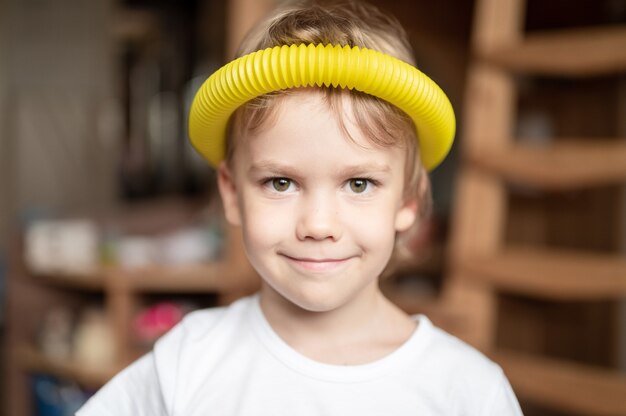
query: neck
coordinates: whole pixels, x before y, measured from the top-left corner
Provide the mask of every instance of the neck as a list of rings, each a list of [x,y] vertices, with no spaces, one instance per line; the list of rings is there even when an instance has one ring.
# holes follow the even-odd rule
[[[361,354],[357,357],[337,357],[343,364],[352,358],[360,363],[371,361],[393,350],[406,340],[414,330],[416,324],[383,296],[376,283],[365,288],[351,300],[334,309],[320,312],[307,310],[293,303],[264,283],[261,290],[260,301],[261,308],[267,320],[277,334],[290,346],[303,354],[320,361],[332,362],[338,351],[350,351],[351,356],[361,349]]]
[[[350,301],[334,309],[325,311],[310,311],[290,301],[264,283],[261,289],[260,300],[261,307],[267,320],[278,333],[299,334],[316,336],[321,333],[330,336],[350,333],[369,326],[379,317],[384,298],[377,287],[366,287],[358,295],[353,297]]]

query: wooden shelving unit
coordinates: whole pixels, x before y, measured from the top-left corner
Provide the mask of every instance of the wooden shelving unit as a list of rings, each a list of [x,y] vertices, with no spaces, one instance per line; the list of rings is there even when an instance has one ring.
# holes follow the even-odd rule
[[[546,210],[540,216],[518,202],[523,201],[516,192],[547,198],[602,188],[616,196],[600,206],[594,227],[613,222],[618,230],[623,220],[623,191],[614,186],[626,182],[626,143],[620,130],[591,134],[584,123],[577,124],[563,112],[549,115],[555,129],[548,129],[535,141],[518,133],[516,127],[522,125],[524,82],[545,85],[546,77],[563,92],[567,89],[580,91],[581,96],[594,96],[584,89],[592,77],[614,81],[626,71],[626,27],[603,22],[593,27],[577,26],[563,30],[553,21],[554,29],[528,30],[526,16],[531,4],[523,0],[480,0],[476,2],[472,36],[472,56],[469,67],[463,143],[450,240],[450,274],[445,292],[447,303],[466,306],[469,330],[462,337],[494,358],[503,368],[523,405],[528,403],[565,414],[594,415],[626,415],[626,376],[617,367],[615,359],[609,360],[614,337],[608,330],[594,336],[608,341],[603,354],[565,354],[548,341],[548,331],[540,332],[549,318],[542,315],[541,305],[559,303],[558,308],[581,308],[600,305],[607,311],[626,295],[626,262],[618,250],[623,244],[623,235],[604,232],[602,244],[593,244],[592,232],[579,240],[565,226],[582,232],[587,218],[579,209],[574,211],[575,199],[567,200],[576,216],[564,209]],[[524,312],[535,310],[521,326],[500,325],[502,305],[525,305]],[[578,105],[577,118],[592,121],[599,116],[588,111],[594,105]],[[606,312],[591,319],[594,327],[603,330],[602,323],[611,321],[613,314]],[[517,240],[511,238],[511,230],[520,231],[525,225],[532,229]],[[585,327],[577,322],[575,335],[584,342]],[[602,99],[618,101],[608,88],[602,91]],[[568,318],[554,325],[554,329],[567,331]],[[560,346],[577,343],[573,338],[558,338]],[[566,107],[564,98],[570,95],[557,98],[560,108]],[[502,346],[507,337],[519,341]],[[515,217],[526,208],[528,217]]]
[[[215,294],[226,297],[218,303],[226,303],[234,296],[241,296],[256,290],[258,281],[251,269],[244,267],[238,272],[227,260],[210,264],[192,265],[171,267],[155,266],[127,269],[116,267],[105,267],[90,274],[76,274],[58,273],[33,276],[34,283],[54,287],[59,289],[102,294],[109,305],[108,312],[115,324],[113,330],[116,335],[118,364],[113,367],[93,368],[85,367],[73,361],[58,361],[48,358],[33,345],[26,343],[14,346],[15,360],[22,370],[35,373],[45,373],[76,381],[85,387],[96,388],[101,386],[129,362],[144,353],[145,349],[135,346],[129,338],[130,325],[138,296],[149,294]],[[121,304],[110,299],[123,297],[130,306],[121,310],[115,309]]]
[[[11,297],[8,303],[7,348],[8,368],[6,382],[9,392],[5,410],[9,414],[32,414],[28,390],[28,377],[32,374],[47,374],[74,381],[89,389],[97,389],[123,368],[149,350],[147,346],[139,345],[132,334],[133,318],[148,296],[155,295],[190,296],[197,297],[207,294],[215,305],[227,304],[240,297],[255,292],[259,285],[259,278],[244,257],[238,230],[229,228],[223,257],[214,263],[174,266],[153,266],[130,268],[106,266],[89,273],[76,274],[64,273],[32,274],[28,271],[22,261],[21,241],[16,241],[13,248],[11,273],[9,277],[8,288]],[[115,364],[101,367],[89,367],[76,361],[51,359],[40,352],[36,345],[36,336],[41,320],[51,308],[62,305],[72,310],[78,310],[85,306],[93,306],[94,302],[102,305],[109,320],[114,338]]]
[[[516,351],[501,350],[492,354],[492,358],[503,366],[511,383],[515,386],[518,395],[525,397],[533,397],[535,401],[539,401],[552,407],[564,410],[564,414],[589,415],[624,415],[623,393],[626,389],[626,379],[620,370],[599,368],[591,365],[578,363],[567,360],[542,357]]]

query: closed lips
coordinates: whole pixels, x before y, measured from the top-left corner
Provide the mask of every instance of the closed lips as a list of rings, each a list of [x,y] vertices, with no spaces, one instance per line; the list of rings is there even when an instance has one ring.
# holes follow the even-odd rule
[[[326,272],[331,271],[342,266],[348,262],[352,257],[341,258],[339,259],[300,257],[293,257],[284,255],[291,263],[296,265],[296,267],[307,270],[311,272]]]
[[[322,263],[339,262],[347,260],[352,257],[350,256],[343,258],[339,258],[335,259],[331,258],[321,258],[299,257],[295,257],[284,254],[282,255],[294,261],[306,262],[317,263]]]

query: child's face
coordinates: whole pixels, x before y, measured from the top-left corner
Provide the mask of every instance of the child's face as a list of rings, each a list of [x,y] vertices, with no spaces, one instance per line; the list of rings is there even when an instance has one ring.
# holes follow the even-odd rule
[[[356,143],[345,137],[333,116],[322,100],[322,94],[311,89],[284,97],[276,122],[255,136],[241,139],[235,150],[233,171],[229,171],[225,164],[220,167],[219,182],[228,221],[242,226],[245,247],[251,263],[271,290],[304,309],[321,312],[338,308],[377,288],[377,278],[387,264],[394,246],[396,232],[408,229],[415,219],[416,201],[404,201],[403,194],[405,155],[401,147],[379,148],[367,141],[355,126],[345,122]]]

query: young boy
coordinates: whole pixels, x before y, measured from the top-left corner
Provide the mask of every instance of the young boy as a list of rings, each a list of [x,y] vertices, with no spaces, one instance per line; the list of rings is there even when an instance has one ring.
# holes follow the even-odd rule
[[[265,50],[227,67],[197,95],[189,124],[193,145],[218,168],[218,181],[227,220],[241,226],[248,258],[263,280],[259,294],[238,300],[228,307],[196,311],[156,343],[154,350],[117,375],[80,410],[78,415],[171,415],[521,415],[520,407],[501,369],[471,347],[433,326],[426,316],[408,316],[383,296],[377,282],[401,234],[409,232],[429,214],[430,191],[427,173],[446,156],[454,133],[454,122],[444,95],[403,62],[414,63],[401,25],[368,5],[358,4],[324,7],[304,3],[278,12],[252,32],[242,46],[241,56]]]

